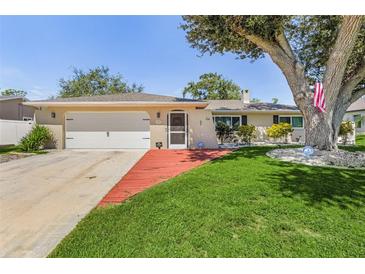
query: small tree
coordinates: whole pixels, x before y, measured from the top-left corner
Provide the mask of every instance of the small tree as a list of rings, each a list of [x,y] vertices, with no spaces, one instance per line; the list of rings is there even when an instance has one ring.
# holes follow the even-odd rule
[[[226,124],[222,122],[218,122],[216,126],[216,130],[217,136],[220,141],[221,144],[223,144],[224,140],[232,133],[232,129]]]
[[[279,99],[277,98],[272,98],[272,102],[273,104],[277,104],[279,101]]]
[[[188,93],[194,99],[201,99],[205,100],[207,99],[214,100],[221,99],[219,100],[234,99],[240,99],[240,92],[241,88],[231,80],[225,79],[222,75],[215,73],[207,73],[199,76],[199,81],[195,82],[192,81],[187,84],[183,91],[184,98]]]
[[[341,123],[339,131],[339,136],[343,137],[342,138],[342,143],[345,145],[347,143],[348,139],[348,134],[353,134],[354,130],[354,129],[353,125],[351,121],[345,121]]]
[[[243,142],[247,144],[251,144],[251,142],[256,132],[256,127],[253,125],[243,125],[239,127],[238,130],[237,134]]]
[[[281,123],[277,124],[273,124],[271,127],[267,128],[266,132],[268,136],[268,137],[272,138],[276,140],[280,138],[285,137],[285,140],[287,140],[288,135],[293,132],[292,126],[290,124],[286,123]]]
[[[262,101],[260,99],[256,98],[252,98],[251,100],[250,98],[250,103],[259,103]]]

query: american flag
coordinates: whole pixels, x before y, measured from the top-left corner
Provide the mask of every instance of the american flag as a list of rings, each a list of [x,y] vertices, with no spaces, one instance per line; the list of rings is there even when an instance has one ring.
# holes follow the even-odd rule
[[[314,106],[317,107],[320,112],[325,112],[326,108],[325,98],[324,94],[323,85],[324,84],[316,82],[314,88]]]

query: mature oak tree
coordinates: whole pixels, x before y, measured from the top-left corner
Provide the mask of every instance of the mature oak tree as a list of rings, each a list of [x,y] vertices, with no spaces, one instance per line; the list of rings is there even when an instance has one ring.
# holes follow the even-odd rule
[[[305,143],[323,150],[337,149],[337,138],[341,122],[348,107],[365,93],[365,21],[364,16],[184,16],[185,23],[181,27],[186,31],[188,40],[194,48],[208,54],[231,52],[243,59],[248,58],[254,60],[268,55],[284,74],[294,97],[295,102],[304,116],[305,124]],[[321,113],[313,105],[313,92],[312,87],[315,81],[323,81],[326,100],[326,112]]]
[[[134,84],[129,85],[125,82],[120,74],[111,75],[109,72],[109,68],[102,66],[94,69],[90,69],[87,73],[79,69],[74,69],[72,78],[69,80],[61,79],[59,84],[60,84],[61,89],[59,93],[59,97],[73,97],[88,96],[103,95],[120,93],[131,92],[139,92],[143,91],[143,86]]]
[[[184,98],[188,93],[194,99],[201,99],[206,100],[204,99],[216,100],[221,99],[219,100],[230,99],[240,99],[240,87],[232,81],[225,79],[222,75],[215,73],[205,73],[199,77],[199,81],[196,82],[192,81],[187,84],[183,91]]]

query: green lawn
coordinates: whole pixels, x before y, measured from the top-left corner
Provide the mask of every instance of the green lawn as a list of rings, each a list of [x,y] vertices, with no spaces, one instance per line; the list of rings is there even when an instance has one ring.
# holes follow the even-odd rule
[[[138,195],[121,205],[94,209],[58,246],[49,257],[365,257],[365,172],[358,170],[312,167],[296,164],[291,164],[268,158],[264,154],[271,148],[265,147],[255,147],[242,149],[154,187]]]
[[[9,145],[5,146],[0,146],[0,154],[5,154],[15,152],[20,152],[20,150],[17,146],[11,145],[7,146]]]
[[[23,151],[18,147],[20,146],[11,145],[7,145],[5,146],[0,146],[0,154],[18,153],[20,153]],[[32,151],[28,153],[39,154],[44,154],[48,153],[47,151],[43,150],[40,150],[36,151]]]
[[[354,152],[357,151],[365,151],[365,135],[357,135],[356,138],[356,145],[354,146],[340,146],[340,148],[346,150]]]

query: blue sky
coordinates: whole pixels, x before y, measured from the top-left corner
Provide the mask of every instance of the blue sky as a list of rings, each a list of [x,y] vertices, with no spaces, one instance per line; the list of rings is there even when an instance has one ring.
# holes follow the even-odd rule
[[[129,83],[135,82],[144,86],[146,92],[166,95],[181,96],[182,89],[191,80],[197,80],[201,74],[209,72],[217,72],[234,81],[244,89],[248,88],[251,92],[251,96],[270,103],[272,97],[277,97],[281,103],[293,103],[292,96],[286,81],[279,69],[267,58],[261,59],[253,63],[248,60],[238,60],[231,54],[198,57],[199,53],[186,42],[184,31],[178,28],[182,18],[177,16],[24,16],[0,16],[0,89],[13,88],[27,90],[29,99],[40,99],[47,98],[52,95],[57,95],[59,79],[64,78],[68,79],[72,73],[72,66],[86,70],[101,65],[108,66],[112,73],[120,72]]]

